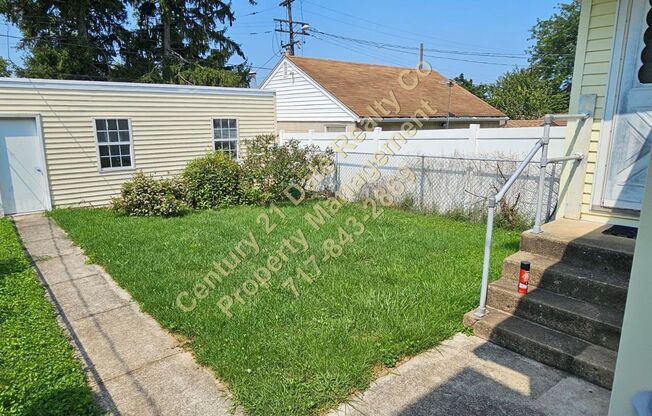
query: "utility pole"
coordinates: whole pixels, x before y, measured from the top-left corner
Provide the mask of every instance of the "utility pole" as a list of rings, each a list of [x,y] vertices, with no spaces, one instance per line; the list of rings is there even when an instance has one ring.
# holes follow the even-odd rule
[[[290,55],[295,55],[294,42],[294,31],[292,17],[292,4],[293,0],[285,0],[279,4],[283,5],[287,8],[287,12],[289,31],[289,47]]]
[[[449,79],[448,82],[448,89],[449,87],[448,96],[448,105],[447,116],[446,129],[450,128],[451,108],[452,94],[452,90],[455,83],[453,80]]]
[[[419,70],[423,69],[424,59],[424,44],[422,41],[420,44],[420,55],[419,62],[418,66]]]
[[[275,29],[276,32],[287,33],[289,34],[289,42],[286,44],[282,44],[281,47],[286,49],[289,55],[295,55],[295,44],[302,42],[295,39],[295,35],[298,34],[306,36],[310,34],[307,31],[309,27],[308,23],[293,20],[292,15],[292,4],[294,0],[284,0],[278,5],[287,8],[287,19],[274,19],[278,24],[278,28]],[[295,27],[296,24],[301,26],[298,31]]]

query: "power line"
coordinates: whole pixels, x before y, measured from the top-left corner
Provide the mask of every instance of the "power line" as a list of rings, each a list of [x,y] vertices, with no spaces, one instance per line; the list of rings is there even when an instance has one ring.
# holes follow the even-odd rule
[[[464,50],[438,49],[430,48],[429,51],[439,53],[490,57],[514,59],[530,59],[530,54],[523,52],[511,52],[503,50],[497,51],[492,51],[488,48],[481,51],[473,50]],[[320,8],[336,13],[341,16],[349,16],[357,22],[364,21],[372,24],[376,26],[380,26],[396,30],[396,27],[366,19],[362,17],[356,16],[318,4],[310,0],[304,0],[308,3]],[[463,43],[451,41],[448,39],[438,38],[421,33],[411,32],[409,30],[401,29],[400,33],[393,33],[392,36],[407,39],[412,39],[422,41],[424,37],[438,40],[453,44],[464,45]],[[328,16],[310,11],[312,13],[325,18],[345,24],[350,25],[350,23]],[[378,33],[387,34],[387,31],[376,30],[359,24],[358,29],[373,31]],[[573,55],[566,53],[544,55],[548,56],[553,56],[557,57]],[[393,45],[401,48],[416,49],[416,47],[399,45]],[[411,33],[418,37],[411,37],[401,36],[405,33]]]
[[[247,32],[243,33],[235,32],[230,32],[231,35],[240,35],[244,34],[251,35],[256,35],[269,34],[274,32],[274,30],[266,30],[268,31],[258,32]]]
[[[275,9],[279,6],[274,6],[266,9],[255,11],[241,16],[239,17],[244,17],[256,15],[270,11]]]
[[[404,54],[415,55],[420,48],[416,46],[410,46],[384,43],[362,39],[359,39],[336,35],[314,29],[310,29],[312,33],[318,33],[333,39],[337,39],[355,44],[373,47],[378,49],[390,51]],[[513,67],[517,68],[529,66],[524,64],[497,62],[471,59],[429,54],[424,55],[431,58],[490,65]],[[461,51],[444,50],[429,48],[424,48],[424,50],[441,54],[451,54],[461,52]],[[504,59],[507,56],[501,55],[486,54],[481,56],[500,58]],[[464,52],[460,55],[467,56],[473,56]],[[407,50],[413,50],[416,52],[411,52]]]
[[[424,48],[425,51],[446,54],[451,54],[469,56],[475,56],[499,58],[520,59],[528,59],[530,55],[524,54],[496,53],[496,52],[468,51],[434,48]],[[348,37],[311,29],[311,31],[317,32],[323,35],[349,41],[363,43],[371,46],[382,47],[406,49],[415,50],[415,51],[420,49],[416,46],[411,46],[385,43],[363,39]],[[570,54],[546,54],[550,56],[566,56]]]
[[[405,54],[414,55],[414,52],[406,51],[406,47],[398,45],[393,45],[391,46],[387,45],[383,46],[374,42],[358,42],[360,41],[349,38],[345,38],[337,36],[333,36],[333,37],[356,44],[365,44],[363,45],[374,47],[378,49]],[[425,54],[426,57],[441,59],[474,63],[514,67],[519,65],[484,61],[456,58],[444,56],[437,56],[430,54]],[[323,35],[330,35],[323,32],[317,32]],[[312,36],[319,39],[319,38],[313,35]],[[343,47],[348,48],[348,45]]]
[[[369,50],[356,45],[348,45],[340,41],[332,39],[325,39],[315,35],[311,35],[312,37],[325,43],[339,47],[350,51],[354,51],[359,54],[378,60],[391,63],[398,66],[404,66],[403,63],[389,57],[385,54],[382,55],[378,54],[374,54]]]
[[[422,41],[424,37],[454,45],[466,46],[470,46],[472,45],[453,41],[449,39],[441,38],[422,33],[413,32],[402,28],[398,32],[396,26],[391,25],[363,18],[364,17],[357,16],[316,3],[311,0],[303,0],[307,3],[322,9],[335,13],[339,16],[348,16],[351,20],[357,24],[356,28],[383,34],[388,34],[387,30],[382,30],[374,29],[373,27],[369,28],[364,25],[359,25],[360,21],[366,22],[373,25],[391,29],[393,37],[397,37],[410,40]],[[351,25],[351,22],[344,22],[341,20],[311,11],[309,12],[347,25]],[[405,36],[406,33],[411,34],[414,36]],[[475,44],[471,47],[478,48]]]
[[[265,65],[266,65],[273,59],[280,55],[276,52],[274,52],[274,54],[266,61],[261,66],[257,67],[252,66],[252,68],[261,69],[268,69],[270,70],[274,68],[266,68]]]

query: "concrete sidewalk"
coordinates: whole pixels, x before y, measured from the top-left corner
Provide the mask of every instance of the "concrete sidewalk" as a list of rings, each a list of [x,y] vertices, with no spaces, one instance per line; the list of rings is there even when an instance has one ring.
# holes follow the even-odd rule
[[[607,415],[610,391],[475,337],[458,334],[434,349],[418,355],[399,366],[391,373],[376,380],[368,390],[331,412],[329,416],[404,416],[493,415],[567,416],[586,415]]]
[[[132,415],[218,415],[244,414],[235,408],[225,387],[216,380],[210,371],[196,364],[192,355],[178,347],[178,342],[151,317],[140,311],[128,293],[123,290],[100,267],[88,264],[81,250],[73,245],[61,228],[52,220],[39,214],[14,217],[15,223],[25,247],[32,258],[62,321],[73,341],[88,374],[90,382],[106,408],[113,414]]]

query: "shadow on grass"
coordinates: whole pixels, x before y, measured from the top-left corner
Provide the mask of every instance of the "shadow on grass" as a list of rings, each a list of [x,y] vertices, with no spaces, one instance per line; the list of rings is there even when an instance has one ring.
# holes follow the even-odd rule
[[[20,414],[25,416],[46,415],[68,415],[74,408],[75,414],[96,415],[100,415],[101,413],[94,404],[92,400],[89,388],[75,387],[53,390],[49,390],[39,397],[29,406],[24,409]]]
[[[18,259],[0,259],[0,278],[10,274],[19,273],[28,269],[30,266],[28,262]]]

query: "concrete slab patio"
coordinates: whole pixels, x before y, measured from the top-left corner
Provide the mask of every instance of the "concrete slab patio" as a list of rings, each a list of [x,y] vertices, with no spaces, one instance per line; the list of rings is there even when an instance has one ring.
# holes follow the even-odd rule
[[[47,292],[75,346],[88,374],[91,385],[105,408],[112,414],[123,415],[220,415],[244,414],[236,409],[225,387],[206,369],[197,365],[192,354],[180,348],[176,339],[168,333],[152,318],[140,310],[129,294],[118,286],[109,275],[98,266],[88,264],[83,252],[70,241],[63,230],[52,220],[39,214],[15,217],[14,221],[27,251],[33,259]]]
[[[413,358],[399,366],[391,373],[380,378],[366,391],[331,412],[328,416],[388,416],[485,415],[525,415],[536,416],[607,415],[610,391],[475,337],[458,334],[437,347]]]

